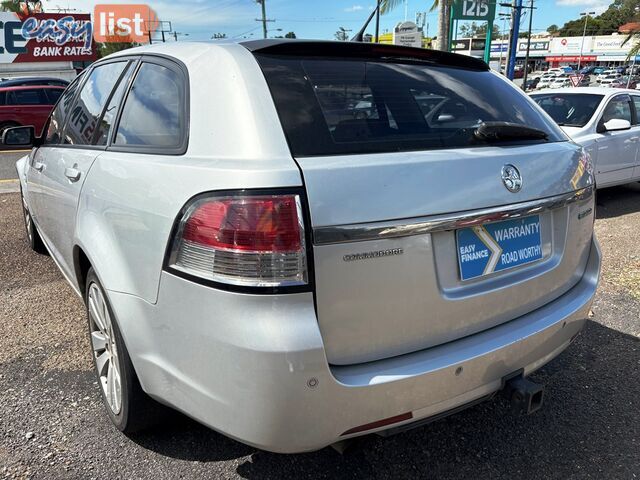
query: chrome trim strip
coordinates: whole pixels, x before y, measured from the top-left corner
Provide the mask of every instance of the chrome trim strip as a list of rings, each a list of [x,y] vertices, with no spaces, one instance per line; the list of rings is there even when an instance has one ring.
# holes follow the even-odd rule
[[[475,210],[462,213],[445,214],[418,218],[369,223],[323,227],[314,228],[313,232],[314,240],[314,245],[322,245],[340,243],[365,241],[410,236],[469,227],[481,224],[527,216],[563,207],[573,203],[591,198],[594,191],[593,185],[573,192],[547,198],[503,206]]]

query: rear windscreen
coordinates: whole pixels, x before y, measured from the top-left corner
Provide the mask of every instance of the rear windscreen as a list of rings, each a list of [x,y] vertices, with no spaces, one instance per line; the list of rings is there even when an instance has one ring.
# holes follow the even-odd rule
[[[294,156],[308,156],[422,150],[486,145],[472,134],[482,121],[499,121],[517,123],[542,130],[548,134],[548,140],[523,139],[509,144],[523,144],[567,140],[558,127],[548,120],[532,102],[502,79],[488,71],[478,71],[421,64],[393,63],[382,61],[309,58],[256,54],[269,86],[283,127]]]

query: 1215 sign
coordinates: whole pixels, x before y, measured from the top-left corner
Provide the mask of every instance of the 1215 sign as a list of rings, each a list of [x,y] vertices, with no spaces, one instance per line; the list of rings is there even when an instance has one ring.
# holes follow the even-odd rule
[[[457,0],[454,2],[453,13],[453,19],[458,20],[476,20],[491,21],[495,18],[496,0]]]

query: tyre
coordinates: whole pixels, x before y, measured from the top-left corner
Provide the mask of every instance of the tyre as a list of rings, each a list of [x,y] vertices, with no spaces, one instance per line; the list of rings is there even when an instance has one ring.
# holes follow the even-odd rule
[[[90,343],[95,370],[106,411],[116,428],[126,434],[138,432],[156,424],[168,409],[153,400],[142,390],[107,297],[103,288],[94,270],[90,268],[87,276],[85,297],[89,327]]]
[[[31,249],[39,254],[48,255],[48,252],[37,230],[30,213],[21,188],[21,197],[23,209],[23,216],[28,242]]]

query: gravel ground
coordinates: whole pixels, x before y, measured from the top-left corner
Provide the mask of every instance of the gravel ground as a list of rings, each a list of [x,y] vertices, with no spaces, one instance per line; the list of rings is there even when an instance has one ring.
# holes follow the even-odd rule
[[[604,253],[603,280],[587,329],[567,351],[535,374],[534,379],[547,385],[544,409],[530,417],[514,417],[501,399],[493,400],[441,421],[391,438],[368,437],[342,456],[330,448],[311,454],[286,456],[257,451],[211,431],[178,414],[157,430],[127,438],[108,423],[91,369],[83,305],[63,279],[50,258],[28,251],[24,235],[18,194],[0,194],[0,416],[0,478],[152,478],[156,479],[241,477],[246,478],[510,478],[534,479],[545,478],[639,478],[640,474],[640,298],[636,281],[640,274],[640,250],[637,243],[640,226],[640,185],[605,190],[599,194],[597,229]]]

